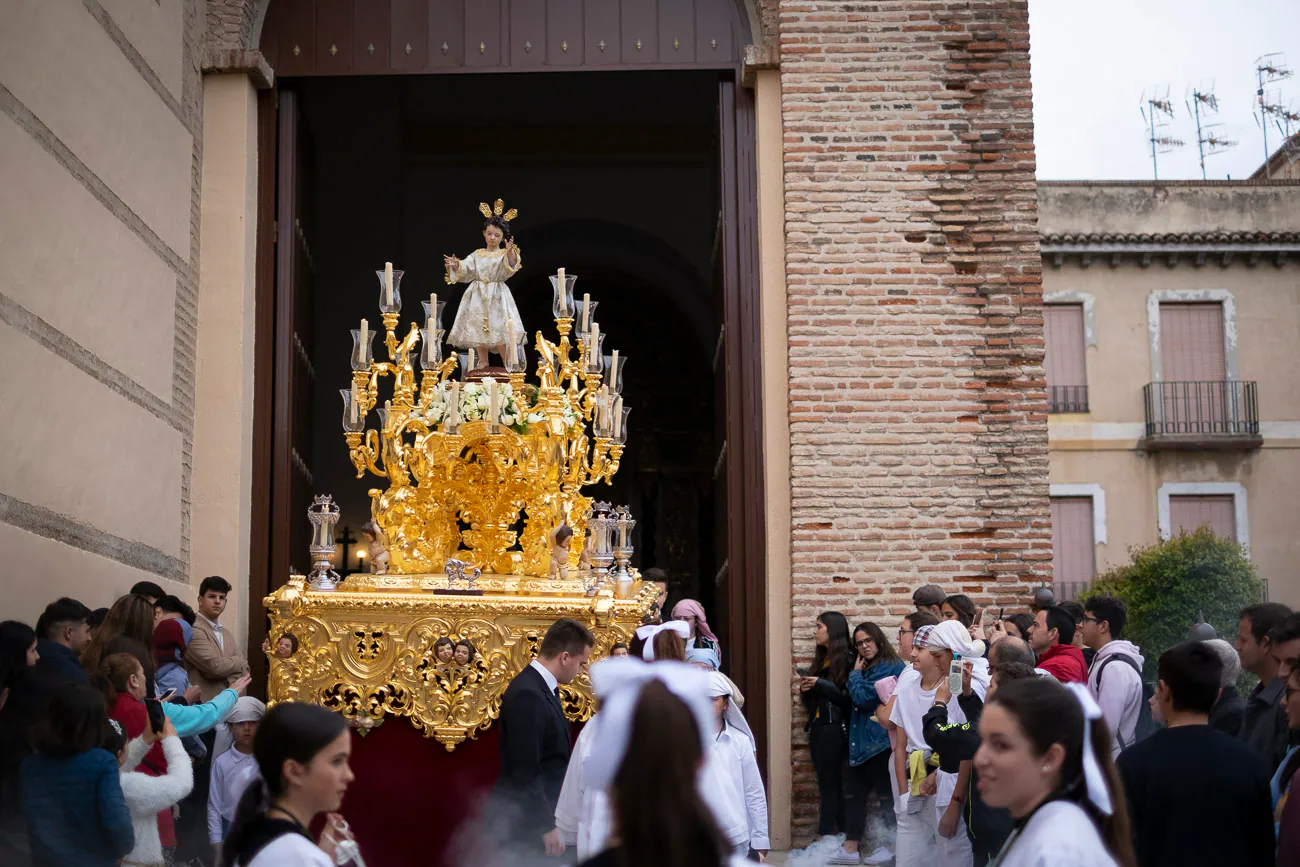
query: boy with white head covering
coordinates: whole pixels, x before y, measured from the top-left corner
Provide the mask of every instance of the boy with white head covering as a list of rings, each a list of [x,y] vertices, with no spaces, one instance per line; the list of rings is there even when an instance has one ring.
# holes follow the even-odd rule
[[[260,774],[253,753],[253,742],[257,727],[266,712],[265,703],[251,696],[241,696],[224,724],[231,737],[231,748],[223,752],[213,761],[210,776],[207,821],[209,842],[213,845],[219,859],[220,847],[234,819],[236,808],[246,789]]]
[[[735,688],[730,680],[717,671],[709,675],[709,695],[712,700],[716,732],[709,754],[709,773],[718,789],[717,797],[727,802],[726,814],[746,817],[744,825],[737,823],[728,838],[738,854],[745,855],[752,851],[764,854],[770,847],[768,832],[768,812],[765,792],[755,755],[756,747],[752,732],[735,700]]]
[[[923,717],[933,704],[936,690],[948,674],[953,657],[958,654],[973,663],[972,688],[982,699],[987,691],[989,676],[987,660],[975,657],[975,650],[966,627],[952,620],[919,629],[913,637],[914,667],[903,673],[885,716],[888,725],[901,729],[906,742],[908,780],[896,782],[898,822],[896,867],[967,867],[973,863],[973,851],[968,837],[956,821],[949,836],[940,833],[940,823],[951,804],[958,811],[965,791],[958,791],[959,774],[940,771],[938,757],[925,741]],[[962,724],[967,721],[958,703],[948,705],[948,723]]]

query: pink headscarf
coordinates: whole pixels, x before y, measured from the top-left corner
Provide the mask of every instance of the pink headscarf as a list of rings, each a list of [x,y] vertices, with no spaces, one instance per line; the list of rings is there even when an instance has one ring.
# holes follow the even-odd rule
[[[722,653],[721,644],[709,626],[705,612],[699,602],[691,599],[684,599],[674,605],[671,614],[673,620],[683,620],[688,616],[694,616],[696,620],[696,629],[699,634],[713,642],[717,648],[719,659],[721,659]]]

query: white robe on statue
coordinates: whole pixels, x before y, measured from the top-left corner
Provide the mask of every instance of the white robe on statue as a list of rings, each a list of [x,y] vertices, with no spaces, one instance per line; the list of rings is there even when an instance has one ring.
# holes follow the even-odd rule
[[[519,270],[523,260],[516,254],[516,264],[511,268],[505,251],[490,252],[481,248],[459,262],[458,266],[449,270],[449,283],[471,283],[461,300],[454,323],[446,341],[451,345],[464,349],[475,347],[505,348],[509,341],[509,322],[513,322],[516,340],[526,333],[513,297],[505,281]]]
[[[1119,867],[1107,850],[1099,832],[1083,808],[1071,801],[1054,801],[1041,807],[1018,833],[1013,833],[1002,853],[990,863],[990,867]]]

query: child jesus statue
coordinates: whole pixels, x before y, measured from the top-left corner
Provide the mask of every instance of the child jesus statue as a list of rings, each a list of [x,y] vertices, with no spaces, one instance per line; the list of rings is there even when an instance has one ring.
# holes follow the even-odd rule
[[[484,246],[462,260],[450,255],[444,256],[447,284],[471,283],[461,301],[448,341],[453,346],[474,351],[476,369],[488,366],[489,352],[495,352],[505,360],[509,352],[509,344],[526,333],[512,294],[504,282],[519,270],[521,263],[520,253],[515,244],[509,223],[518,213],[513,209],[502,215],[503,203],[499,198],[491,208],[481,203],[480,210],[486,218],[483,227]]]

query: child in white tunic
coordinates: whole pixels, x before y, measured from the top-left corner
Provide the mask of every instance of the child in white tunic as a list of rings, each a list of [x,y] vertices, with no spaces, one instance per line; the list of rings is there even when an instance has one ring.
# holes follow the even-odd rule
[[[734,684],[718,671],[709,674],[709,694],[713,701],[717,732],[709,754],[710,769],[719,785],[719,794],[726,803],[726,812],[743,820],[723,824],[724,831],[737,854],[744,856],[752,850],[764,854],[770,847],[768,835],[768,811],[765,791],[756,760],[756,746],[747,722],[734,702]]]

